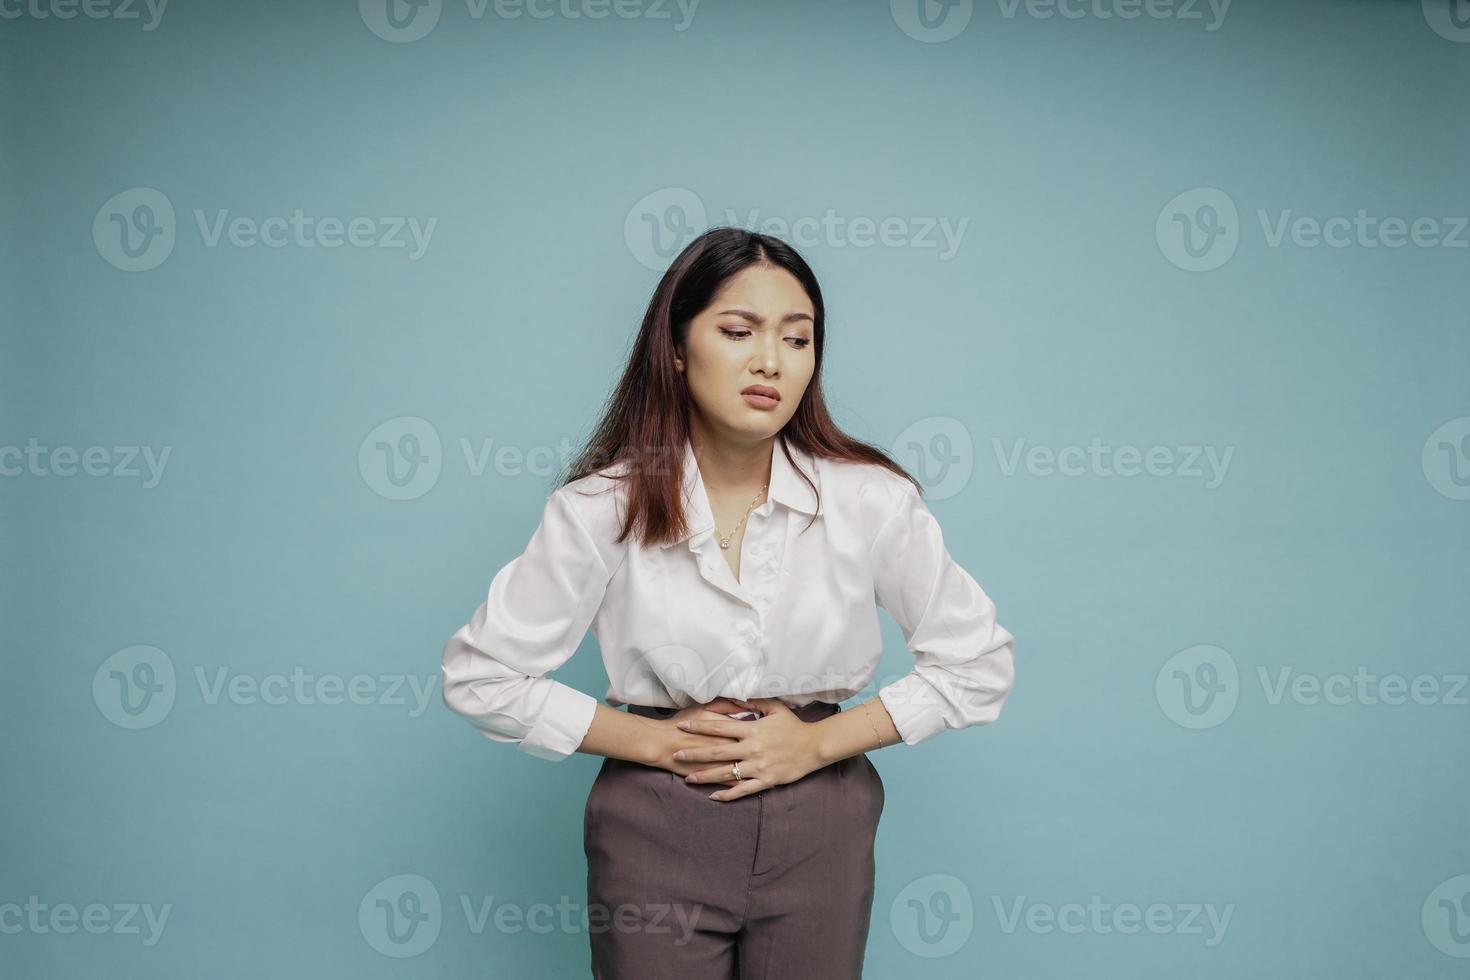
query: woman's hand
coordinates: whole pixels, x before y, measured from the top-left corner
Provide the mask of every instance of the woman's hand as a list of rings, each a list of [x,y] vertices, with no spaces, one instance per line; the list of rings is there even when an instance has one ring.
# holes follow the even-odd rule
[[[673,757],[679,762],[694,763],[689,781],[695,783],[717,782],[732,788],[716,791],[709,798],[720,801],[727,801],[797,780],[822,766],[813,725],[802,720],[780,698],[756,698],[749,703],[764,714],[757,720],[743,721],[696,716],[671,718],[680,729],[695,734],[722,737],[723,744],[680,749]],[[741,777],[738,781],[730,780],[730,766],[739,761]]]
[[[710,720],[729,721],[735,724],[749,724],[728,717],[728,713],[742,711],[761,711],[753,702],[721,697],[707,703],[690,705],[657,723],[669,733],[663,740],[658,759],[653,761],[656,766],[683,776],[701,767],[677,760],[675,756],[676,751],[730,744],[733,740],[727,737],[713,735],[689,734],[679,729],[676,724],[686,720]],[[726,778],[723,784],[734,787],[738,781]]]

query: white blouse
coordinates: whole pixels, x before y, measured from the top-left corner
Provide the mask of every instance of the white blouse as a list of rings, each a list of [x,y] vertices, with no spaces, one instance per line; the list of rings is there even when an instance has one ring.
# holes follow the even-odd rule
[[[626,494],[610,467],[554,490],[526,550],[493,576],[486,600],[448,641],[442,652],[443,700],[493,741],[515,743],[532,756],[559,761],[575,751],[591,726],[597,699],[545,675],[570,659],[591,626],[610,680],[604,701],[615,707],[630,703],[679,708],[717,698],[779,697],[794,708],[815,700],[838,703],[858,694],[872,678],[882,652],[877,606],[885,608],[900,627],[916,662],[912,671],[877,690],[905,743],[916,744],[942,731],[993,722],[1013,685],[1013,636],[997,623],[993,601],[946,550],[938,523],[909,481],[873,464],[815,458],[791,446],[794,458],[821,490],[820,502],[786,458],[779,435],[774,446],[767,499],[748,515],[737,580],[719,546],[704,485],[692,448],[686,442],[683,491],[690,535],[665,547],[616,542]]]

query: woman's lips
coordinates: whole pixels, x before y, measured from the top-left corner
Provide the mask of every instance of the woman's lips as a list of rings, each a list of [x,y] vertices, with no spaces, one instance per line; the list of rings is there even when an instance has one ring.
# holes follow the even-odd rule
[[[779,399],[753,392],[745,392],[741,395],[747,404],[755,408],[766,410],[774,409],[779,403]]]

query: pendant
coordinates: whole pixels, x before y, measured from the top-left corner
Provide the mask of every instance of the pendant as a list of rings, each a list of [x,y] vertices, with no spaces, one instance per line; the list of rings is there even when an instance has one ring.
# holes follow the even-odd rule
[[[729,546],[729,542],[722,541],[720,544],[720,547],[725,550],[728,550]]]

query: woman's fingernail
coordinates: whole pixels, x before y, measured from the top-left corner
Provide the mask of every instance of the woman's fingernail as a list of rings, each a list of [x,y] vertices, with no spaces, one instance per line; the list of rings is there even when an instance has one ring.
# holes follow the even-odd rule
[[[685,760],[685,753],[681,750],[674,753],[674,759],[681,761]]]
[[[687,721],[682,721],[678,723],[677,727],[683,730],[688,730],[690,723]]]
[[[691,774],[686,775],[685,780],[692,783],[696,781],[695,774],[691,773]]]

